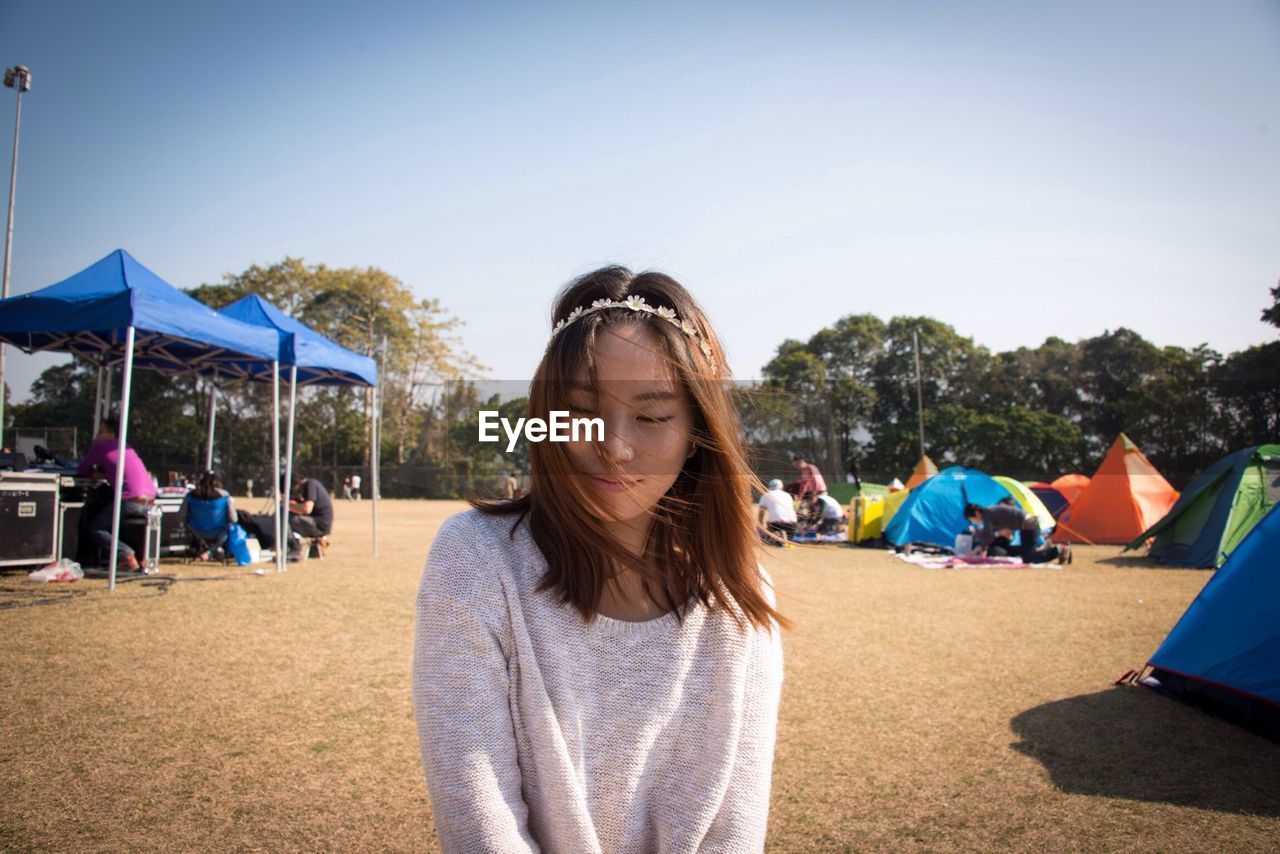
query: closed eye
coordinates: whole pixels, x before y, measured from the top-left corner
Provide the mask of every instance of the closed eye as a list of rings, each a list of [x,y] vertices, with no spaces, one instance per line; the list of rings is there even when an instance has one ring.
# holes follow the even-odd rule
[[[674,416],[669,415],[667,416],[638,416],[640,421],[646,423],[651,423],[656,424],[665,423],[671,420]]]

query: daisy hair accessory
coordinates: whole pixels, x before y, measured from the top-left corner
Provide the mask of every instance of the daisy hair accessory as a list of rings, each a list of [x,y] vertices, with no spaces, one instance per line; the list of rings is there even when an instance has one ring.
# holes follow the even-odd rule
[[[639,313],[650,314],[668,322],[694,340],[707,358],[711,358],[712,352],[709,343],[699,337],[695,328],[689,321],[680,319],[673,308],[649,305],[641,295],[629,295],[617,301],[606,298],[596,299],[588,307],[580,306],[574,308],[569,314],[554,325],[552,332],[552,340],[566,327],[582,317],[605,309],[620,308]]]

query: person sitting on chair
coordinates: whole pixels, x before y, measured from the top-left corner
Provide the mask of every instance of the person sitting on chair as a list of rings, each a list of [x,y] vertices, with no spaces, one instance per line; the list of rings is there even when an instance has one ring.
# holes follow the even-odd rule
[[[123,477],[121,496],[122,521],[128,518],[145,518],[155,499],[155,486],[145,465],[132,447],[126,445],[123,466],[119,462],[118,421],[109,418],[103,420],[94,441],[77,466],[77,476],[88,477],[100,470],[113,489],[118,477]],[[87,528],[95,544],[102,552],[109,552],[112,542],[113,502],[108,502],[92,516]],[[121,571],[137,571],[140,567],[134,548],[123,540],[123,526],[116,544],[117,566]]]
[[[231,496],[222,488],[218,475],[212,471],[206,471],[200,477],[196,488],[187,494],[179,511],[179,521],[186,524],[196,542],[198,560],[208,560],[212,553],[223,547],[227,539],[231,524],[238,520]]]
[[[318,539],[322,550],[328,547],[328,536],[331,532],[333,521],[333,505],[328,491],[318,480],[300,475],[294,483],[289,504],[289,523],[292,534],[289,545],[290,558],[301,557],[299,537]]]

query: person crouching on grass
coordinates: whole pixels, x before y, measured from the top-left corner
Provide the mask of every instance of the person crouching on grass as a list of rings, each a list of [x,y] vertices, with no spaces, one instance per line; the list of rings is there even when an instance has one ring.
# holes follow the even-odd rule
[[[758,502],[759,524],[762,528],[761,535],[763,541],[770,545],[785,546],[791,535],[795,532],[798,520],[792,495],[784,490],[781,479],[772,479],[768,485],[768,490],[763,493]]]
[[[434,824],[444,851],[760,851],[764,845],[782,668],[779,615],[769,578],[756,560],[757,533],[750,498],[755,479],[746,464],[721,347],[701,309],[680,284],[666,275],[609,267],[584,275],[561,290],[553,310],[554,329],[530,387],[529,416],[547,419],[552,409],[604,420],[604,441],[530,443],[530,489],[513,501],[471,501],[474,508],[445,520],[432,543],[418,593],[413,671],[415,713]]]
[[[1025,564],[1045,563],[1056,559],[1060,565],[1073,561],[1069,545],[1056,546],[1048,543],[1043,549],[1037,547],[1040,534],[1038,517],[1027,513],[1015,504],[1001,503],[985,507],[974,503],[967,503],[963,511],[965,519],[975,526],[973,556],[992,554],[991,548],[998,539],[1002,541],[1002,552],[1007,553],[1012,548],[1009,544],[1014,531],[1019,531],[1019,544],[1015,552]]]

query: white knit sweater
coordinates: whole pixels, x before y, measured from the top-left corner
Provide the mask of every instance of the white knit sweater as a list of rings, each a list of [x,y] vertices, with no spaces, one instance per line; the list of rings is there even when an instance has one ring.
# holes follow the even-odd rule
[[[509,538],[513,517],[486,517],[472,510],[448,518],[433,541],[419,591],[413,668],[416,719],[435,827],[444,851],[642,852],[760,851],[764,843],[782,666],[779,633],[740,627],[724,608],[691,607],[680,622],[671,614],[645,622],[627,622],[600,616],[590,623],[546,592],[533,592],[548,566],[524,524]]]

